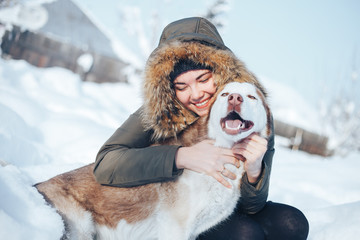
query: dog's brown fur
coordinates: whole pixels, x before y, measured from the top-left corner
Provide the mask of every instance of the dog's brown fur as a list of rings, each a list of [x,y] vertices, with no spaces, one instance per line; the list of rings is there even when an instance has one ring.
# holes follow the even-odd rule
[[[139,221],[147,217],[154,211],[154,207],[159,198],[157,189],[159,185],[155,184],[147,186],[142,186],[131,188],[119,188],[107,186],[103,186],[97,183],[93,175],[93,171],[94,163],[83,167],[57,176],[45,182],[35,185],[39,192],[46,196],[61,214],[68,213],[77,209],[84,209],[91,212],[94,219],[98,224],[115,227],[120,220],[123,219],[130,223]],[[144,204],[145,200],[147,204]]]
[[[182,190],[182,196],[177,195],[176,185],[171,182],[157,183],[129,188],[121,188],[101,185],[97,183],[93,174],[94,163],[81,168],[56,176],[48,181],[37,184],[36,187],[55,208],[66,218],[66,213],[79,209],[85,208],[85,210],[91,212],[96,223],[114,228],[121,219],[125,220],[129,223],[137,222],[147,218],[154,210],[159,198],[159,194],[166,193],[168,200],[168,207],[171,208],[174,201],[180,198],[186,198],[186,191]],[[161,144],[178,144],[184,146],[190,146],[198,142],[207,137],[207,116],[200,119],[188,129],[180,134],[179,137],[166,140]],[[158,191],[161,186],[162,190]],[[183,215],[185,212],[179,215]]]

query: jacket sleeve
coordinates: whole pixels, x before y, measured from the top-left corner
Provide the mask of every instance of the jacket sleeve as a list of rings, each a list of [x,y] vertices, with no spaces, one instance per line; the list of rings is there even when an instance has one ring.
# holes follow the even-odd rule
[[[100,184],[121,187],[131,187],[156,182],[172,180],[181,174],[182,170],[178,170],[175,165],[175,159],[176,151],[181,146],[160,145],[162,146],[151,146],[151,132],[145,131],[140,118],[141,107],[126,120],[106,142],[100,149],[97,155],[94,170],[94,174],[96,179]]]
[[[268,148],[263,158],[262,168],[262,172],[258,181],[253,184],[249,183],[248,179],[245,173],[242,179],[241,190],[241,196],[240,200],[238,204],[238,209],[242,212],[248,214],[255,214],[263,208],[266,203],[268,195],[269,189],[270,176],[273,156],[275,152],[274,145],[274,137],[273,120],[272,123],[272,134],[268,141]]]

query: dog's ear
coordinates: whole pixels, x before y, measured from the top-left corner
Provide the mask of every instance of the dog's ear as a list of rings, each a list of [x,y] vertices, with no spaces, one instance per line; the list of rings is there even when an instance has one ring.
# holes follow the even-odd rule
[[[266,113],[266,117],[267,121],[266,126],[263,132],[262,133],[263,137],[267,138],[268,139],[272,133],[271,126],[271,121],[272,121],[270,108],[268,104],[267,100],[262,91],[258,88],[256,88],[257,93],[260,98],[262,102]]]
[[[209,106],[210,104],[210,110],[208,115],[208,119],[210,116],[210,112],[211,114],[212,107],[216,100],[220,92],[224,89],[226,85],[221,85],[223,86],[217,87],[217,88],[213,98],[211,100]]]
[[[214,99],[216,99],[221,91],[225,88],[226,84],[225,85],[219,86],[217,86],[217,87]]]

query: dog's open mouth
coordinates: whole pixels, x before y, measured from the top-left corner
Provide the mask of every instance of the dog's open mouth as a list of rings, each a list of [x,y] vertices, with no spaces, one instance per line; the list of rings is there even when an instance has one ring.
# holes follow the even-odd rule
[[[228,134],[233,135],[250,130],[253,126],[255,124],[251,121],[246,120],[242,119],[238,113],[234,111],[231,111],[226,117],[221,119],[220,123],[223,130],[225,132]]]

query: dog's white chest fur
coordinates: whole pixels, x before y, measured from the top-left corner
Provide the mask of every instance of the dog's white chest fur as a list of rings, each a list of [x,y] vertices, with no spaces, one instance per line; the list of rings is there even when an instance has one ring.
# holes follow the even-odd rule
[[[203,174],[199,174],[191,171],[184,172],[184,176],[179,179],[179,184],[183,184],[187,185],[190,191],[187,208],[190,214],[188,229],[192,236],[195,237],[228,217],[233,211],[240,197],[240,189],[241,177],[243,173],[243,166],[237,168],[231,165],[227,165],[226,167],[237,175],[236,180],[226,179],[231,183],[232,187],[231,189],[227,188],[220,184],[212,177]]]

